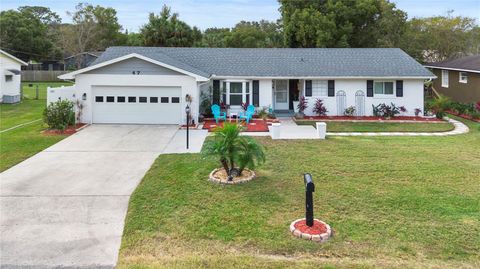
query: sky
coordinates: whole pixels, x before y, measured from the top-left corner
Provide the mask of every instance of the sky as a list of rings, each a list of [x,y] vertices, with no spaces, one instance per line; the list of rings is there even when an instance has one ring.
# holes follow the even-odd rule
[[[280,16],[278,9],[279,5],[277,0],[161,0],[137,0],[133,1],[121,0],[39,0],[0,0],[0,10],[14,9],[26,5],[35,5],[46,6],[61,16],[63,22],[71,21],[65,12],[73,11],[77,2],[87,2],[96,5],[116,8],[120,24],[129,31],[137,32],[142,25],[146,23],[150,12],[158,13],[164,4],[171,7],[173,12],[179,13],[180,19],[203,30],[210,27],[232,27],[241,20],[256,21],[263,19],[270,20],[277,20]],[[416,17],[425,17],[437,15],[446,15],[448,10],[454,10],[454,15],[473,17],[480,21],[480,0],[393,0],[399,8],[407,12],[409,18]]]

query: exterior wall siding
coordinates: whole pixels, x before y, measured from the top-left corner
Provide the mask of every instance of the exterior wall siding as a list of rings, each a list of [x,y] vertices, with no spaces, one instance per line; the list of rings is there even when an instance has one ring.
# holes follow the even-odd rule
[[[115,63],[84,73],[87,74],[103,74],[118,75],[122,74],[127,75],[132,75],[132,72],[140,72],[139,75],[180,75],[184,76],[185,75],[175,71],[137,58],[131,58]]]
[[[423,80],[403,80],[403,97],[397,97],[395,93],[395,82],[394,85],[394,94],[387,96],[374,95],[373,97],[367,97],[366,92],[366,80],[358,80],[353,79],[349,80],[335,80],[335,96],[331,97],[325,96],[318,96],[306,97],[308,104],[308,106],[305,112],[306,115],[316,115],[313,111],[314,105],[317,99],[321,99],[328,111],[326,115],[343,115],[343,111],[338,111],[337,107],[337,95],[339,91],[344,91],[346,95],[346,107],[352,106],[356,107],[356,91],[363,91],[364,95],[364,106],[365,116],[373,116],[373,110],[372,105],[377,105],[383,103],[389,105],[393,103],[397,106],[405,106],[408,112],[401,114],[403,115],[414,116],[414,111],[417,107],[423,111],[424,107]],[[304,93],[304,89],[302,89],[302,96]],[[303,81],[301,85],[305,85]]]
[[[437,79],[433,80],[433,86],[438,93],[445,95],[451,98],[452,100],[465,103],[472,103],[480,101],[480,74],[467,72],[468,79],[468,83],[459,83],[459,71],[448,70],[449,76],[449,88],[442,87],[442,69],[433,69],[431,70],[437,77]]]
[[[20,95],[21,88],[21,75],[13,75],[11,81],[6,81],[5,72],[9,69],[21,70],[21,65],[17,62],[6,56],[0,53],[0,76],[1,74],[0,81],[0,102],[1,102],[3,95],[16,96]]]

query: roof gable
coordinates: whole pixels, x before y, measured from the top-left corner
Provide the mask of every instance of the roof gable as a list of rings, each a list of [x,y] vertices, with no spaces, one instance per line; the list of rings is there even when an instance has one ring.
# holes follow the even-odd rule
[[[24,66],[28,65],[27,63],[8,53],[2,50],[0,50],[0,52],[3,56],[4,55],[9,58],[17,62],[21,65],[25,65]]]
[[[119,57],[108,60],[98,63],[96,61],[88,67],[72,72],[59,76],[60,79],[74,79],[76,75],[88,72],[113,64],[129,59],[136,58],[153,64],[158,65],[177,72],[186,75],[191,76],[195,78],[199,81],[203,81],[208,80],[207,78],[172,65],[167,64],[136,53],[133,53],[125,55]]]

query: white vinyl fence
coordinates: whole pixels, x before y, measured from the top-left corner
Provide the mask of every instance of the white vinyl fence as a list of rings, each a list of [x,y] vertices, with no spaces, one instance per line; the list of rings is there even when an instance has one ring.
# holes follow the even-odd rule
[[[54,87],[56,88],[48,87],[47,90],[47,105],[51,103],[51,102],[55,102],[59,100],[69,100],[75,102],[76,98],[75,93],[75,85],[71,86],[63,87],[65,86],[59,87]]]

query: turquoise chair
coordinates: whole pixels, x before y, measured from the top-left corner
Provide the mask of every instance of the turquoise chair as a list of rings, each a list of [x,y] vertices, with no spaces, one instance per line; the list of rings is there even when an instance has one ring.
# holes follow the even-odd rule
[[[219,106],[215,104],[211,106],[211,110],[217,124],[219,123],[219,119],[224,119],[225,122],[226,120],[226,113],[220,111],[220,106]]]
[[[249,123],[249,122],[252,118],[255,113],[255,107],[252,105],[248,105],[247,110],[244,112],[240,112],[239,117],[241,119],[245,119],[248,125]]]

